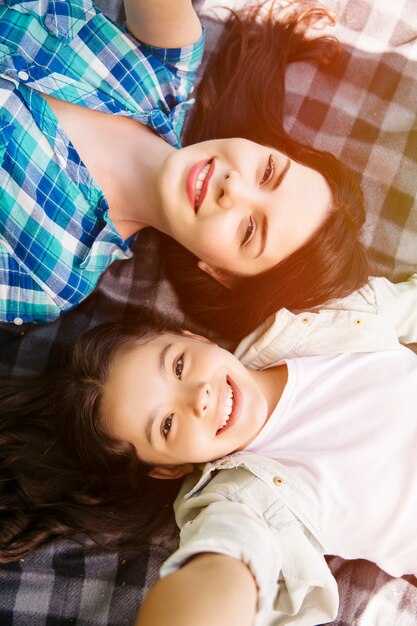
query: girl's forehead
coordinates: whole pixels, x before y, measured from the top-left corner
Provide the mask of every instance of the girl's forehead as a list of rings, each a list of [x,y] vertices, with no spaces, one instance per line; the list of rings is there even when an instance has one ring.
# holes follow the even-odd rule
[[[179,358],[183,359],[188,373],[194,373],[208,367],[215,369],[225,367],[243,367],[234,355],[215,344],[205,337],[188,331],[174,332],[166,331],[145,339],[139,340],[121,351],[110,368],[108,381],[111,386],[117,381],[137,380],[137,376],[145,380],[151,372],[154,377],[165,378],[171,369],[175,368],[175,364]]]
[[[185,347],[188,345],[195,345],[196,342],[200,343],[198,337],[186,331],[182,332],[163,331],[146,337],[140,338],[135,342],[127,346],[122,347],[119,353],[119,365],[121,360],[127,362],[134,360],[142,360],[148,364],[150,360],[157,363],[168,351],[177,347]],[[201,349],[204,350],[205,341],[201,341]],[[115,365],[117,369],[117,358]]]

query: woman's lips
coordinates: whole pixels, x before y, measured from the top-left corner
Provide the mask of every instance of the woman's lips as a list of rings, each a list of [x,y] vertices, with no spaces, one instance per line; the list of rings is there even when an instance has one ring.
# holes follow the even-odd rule
[[[227,375],[226,381],[232,389],[233,393],[233,406],[232,411],[226,424],[222,428],[219,424],[219,426],[215,436],[220,436],[240,419],[243,403],[243,396],[240,390],[232,380]]]
[[[214,163],[214,159],[208,159],[197,162],[190,170],[186,182],[186,190],[189,202],[193,211],[197,214],[204,200],[208,187],[209,181],[214,171],[215,166]],[[197,193],[196,186],[199,175],[207,165],[210,165],[207,173],[205,176],[197,203],[196,202],[196,197]]]

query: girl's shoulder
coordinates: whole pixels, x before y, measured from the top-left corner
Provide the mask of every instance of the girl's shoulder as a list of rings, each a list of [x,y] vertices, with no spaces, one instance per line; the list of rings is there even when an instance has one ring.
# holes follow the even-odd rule
[[[359,290],[343,298],[330,302],[319,309],[294,312],[282,308],[271,316],[258,328],[242,340],[235,351],[235,355],[248,367],[259,369],[272,365],[285,358],[315,355],[334,354],[344,352],[360,352],[398,349],[401,343],[413,343],[417,341],[417,274],[413,274],[409,280],[395,284],[382,277],[371,277],[366,285]]]

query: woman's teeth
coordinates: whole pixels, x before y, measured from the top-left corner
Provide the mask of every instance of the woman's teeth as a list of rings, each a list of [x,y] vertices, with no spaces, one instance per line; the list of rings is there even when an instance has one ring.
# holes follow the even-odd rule
[[[221,427],[222,428],[226,425],[229,419],[232,412],[233,406],[233,392],[232,388],[228,382],[227,385],[227,392],[224,407],[224,415]]]
[[[196,181],[195,188],[195,208],[198,208],[199,204],[199,199],[201,194],[201,190],[206,176],[210,168],[211,162],[208,162],[204,167],[198,176]]]

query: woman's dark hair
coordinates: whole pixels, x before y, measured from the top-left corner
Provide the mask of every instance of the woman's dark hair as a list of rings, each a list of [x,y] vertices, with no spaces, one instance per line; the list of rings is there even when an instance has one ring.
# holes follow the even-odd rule
[[[331,153],[316,150],[291,139],[283,128],[283,112],[285,93],[285,69],[290,62],[309,59],[323,63],[330,62],[340,47],[334,38],[326,36],[307,38],[307,30],[323,19],[331,19],[329,12],[315,2],[294,2],[279,12],[273,2],[252,7],[237,13],[233,11],[223,37],[206,69],[196,94],[196,102],[185,138],[185,145],[214,138],[241,137],[275,147],[295,160],[320,172],[326,179],[332,191],[332,207],[327,219],[306,243],[276,266],[262,274],[250,277],[234,277],[234,289],[228,289],[197,268],[197,257],[166,236],[163,247],[168,275],[178,294],[181,304],[188,315],[204,327],[236,342],[269,316],[284,307],[294,311],[315,308],[337,298],[343,297],[361,287],[368,280],[369,268],[366,252],[358,237],[365,218],[363,198],[358,181]],[[264,10],[266,14],[257,19]]]
[[[118,351],[147,340],[161,331],[179,332],[171,325],[157,321],[138,327],[128,327],[115,324],[104,324],[83,335],[72,350],[65,367],[46,378],[9,381],[0,381],[0,564],[21,558],[44,542],[59,536],[68,536],[83,532],[104,548],[122,544],[139,545],[172,515],[172,503],[181,482],[175,480],[155,480],[146,475],[150,467],[139,461],[133,445],[108,437],[101,426],[101,400],[110,365]]]

